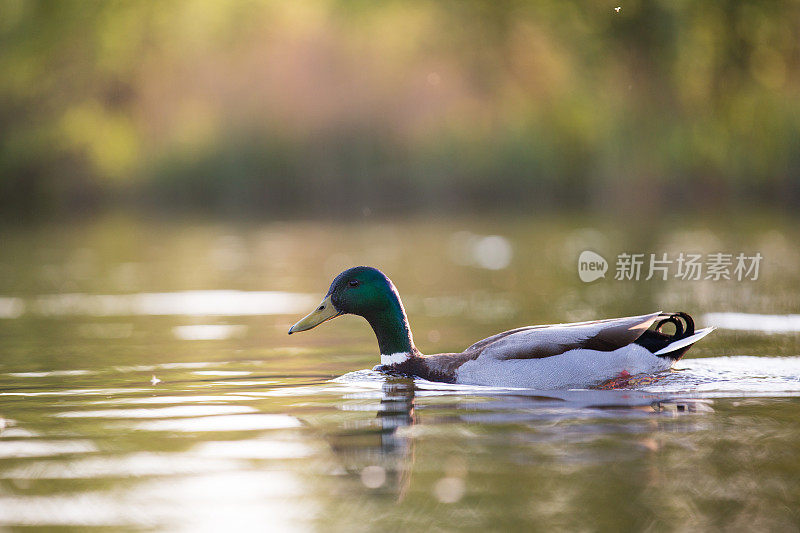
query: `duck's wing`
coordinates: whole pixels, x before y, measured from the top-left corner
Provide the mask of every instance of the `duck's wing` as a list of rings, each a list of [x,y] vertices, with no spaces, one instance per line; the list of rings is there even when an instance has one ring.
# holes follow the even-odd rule
[[[575,349],[588,349],[602,351],[612,351],[630,344],[638,339],[653,323],[659,317],[660,311],[652,314],[587,322],[525,327],[504,332],[484,339],[472,345],[463,353],[475,356],[489,357],[499,360],[541,358],[554,356]]]

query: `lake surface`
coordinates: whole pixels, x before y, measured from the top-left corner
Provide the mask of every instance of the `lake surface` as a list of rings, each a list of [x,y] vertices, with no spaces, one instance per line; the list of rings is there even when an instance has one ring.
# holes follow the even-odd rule
[[[12,529],[205,530],[440,531],[457,530],[797,530],[800,526],[800,335],[799,232],[794,221],[754,215],[732,219],[635,221],[494,217],[338,223],[293,222],[249,224],[146,220],[118,215],[74,225],[0,228],[0,526]],[[641,314],[659,309],[689,311],[700,325],[720,328],[694,347],[673,371],[580,390],[549,391],[444,385],[371,372],[378,359],[374,337],[362,318],[345,317],[289,338],[287,328],[319,302],[335,273],[356,263],[378,266],[394,280],[406,305],[417,345],[426,353],[461,350],[478,339],[515,326]],[[681,253],[762,253],[758,280],[686,280],[680,278],[615,281],[616,256],[622,253]],[[607,277],[585,284],[578,279],[577,257],[589,249],[609,260]]]

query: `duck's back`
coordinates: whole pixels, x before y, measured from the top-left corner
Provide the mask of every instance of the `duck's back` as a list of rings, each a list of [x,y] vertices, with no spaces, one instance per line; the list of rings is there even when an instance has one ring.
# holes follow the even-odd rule
[[[660,313],[588,322],[525,327],[501,333],[473,344],[463,354],[472,356],[457,368],[455,379],[458,383],[511,387],[525,387],[545,389],[587,385],[616,377],[624,371],[632,374],[665,370],[672,364],[670,359],[657,356],[635,342],[653,323]]]
[[[660,313],[586,322],[524,327],[498,334],[473,344],[464,353],[475,352],[476,358],[503,360],[526,359],[541,359],[557,356],[571,350],[582,349],[609,352],[629,345],[638,339],[653,323]]]

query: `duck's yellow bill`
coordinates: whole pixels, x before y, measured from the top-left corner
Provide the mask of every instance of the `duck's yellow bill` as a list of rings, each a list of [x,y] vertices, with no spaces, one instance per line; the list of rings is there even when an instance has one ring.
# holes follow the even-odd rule
[[[291,334],[295,332],[303,331],[311,329],[326,321],[342,314],[341,312],[337,310],[331,301],[331,297],[327,296],[315,310],[299,321],[290,328],[288,333]]]

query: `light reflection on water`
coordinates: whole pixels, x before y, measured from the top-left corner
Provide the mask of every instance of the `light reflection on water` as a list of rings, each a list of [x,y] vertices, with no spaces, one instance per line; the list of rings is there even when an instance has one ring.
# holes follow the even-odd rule
[[[255,291],[200,290],[169,293],[145,293],[114,295],[76,294],[59,294],[39,296],[26,301],[20,298],[0,297],[0,318],[18,318],[26,313],[48,316],[84,315],[89,316],[129,316],[133,315],[160,316],[174,315],[183,316],[239,316],[301,313],[313,304],[315,298],[311,295],[290,293],[281,291]],[[199,334],[201,330],[188,328],[178,330],[177,334],[195,335]]]
[[[581,492],[568,491],[571,482],[597,484],[608,465],[624,465],[633,471],[656,467],[657,477],[685,467],[686,457],[671,466],[674,456],[703,448],[730,445],[720,433],[727,423],[720,412],[750,419],[746,431],[770,434],[769,418],[760,430],[759,410],[771,404],[773,416],[796,411],[800,394],[800,358],[721,357],[684,360],[680,369],[662,374],[660,380],[637,389],[546,391],[442,384],[391,376],[365,370],[310,384],[283,386],[270,379],[240,379],[234,374],[259,375],[258,362],[202,366],[208,374],[233,374],[224,383],[197,381],[197,365],[161,364],[163,383],[150,387],[116,387],[77,395],[62,384],[64,373],[7,373],[0,375],[0,404],[5,414],[19,413],[0,433],[0,525],[37,525],[108,526],[120,528],[212,529],[228,523],[247,528],[274,514],[271,522],[292,530],[347,526],[354,517],[319,515],[334,512],[337,500],[364,501],[366,508],[358,518],[360,525],[377,525],[380,519],[402,520],[402,511],[427,498],[427,512],[448,516],[447,506],[466,506],[488,524],[492,517],[477,502],[501,497],[506,482],[491,481],[492,472],[526,488],[544,475],[562,477],[558,487],[573,505],[599,505]],[[128,369],[97,369],[111,383],[127,377]],[[653,481],[612,479],[611,485],[627,491],[629,483],[646,489]],[[713,478],[723,474],[700,462],[696,476]],[[687,499],[662,482],[665,497]],[[71,373],[71,379],[97,379],[92,373]],[[746,501],[767,497],[756,491],[747,495]],[[25,383],[25,393],[8,390]],[[782,395],[789,403],[774,403]],[[527,522],[520,516],[516,527]]]
[[[754,331],[759,331],[769,333],[779,333],[796,332],[800,331],[800,315],[796,314],[776,315],[746,313],[736,312],[738,313],[727,312],[725,313],[712,313],[706,314],[704,318],[706,323],[727,329],[735,330]]]

